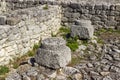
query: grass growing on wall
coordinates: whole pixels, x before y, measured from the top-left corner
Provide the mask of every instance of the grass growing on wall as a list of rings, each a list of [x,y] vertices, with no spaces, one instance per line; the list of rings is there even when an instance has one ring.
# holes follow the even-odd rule
[[[18,68],[20,66],[21,62],[25,62],[27,58],[34,56],[37,50],[40,46],[40,43],[36,44],[34,44],[33,49],[28,51],[26,54],[19,58],[16,58],[14,62],[11,62],[11,64],[12,64],[14,69]]]
[[[9,68],[6,66],[0,66],[0,75],[4,75],[9,72]]]

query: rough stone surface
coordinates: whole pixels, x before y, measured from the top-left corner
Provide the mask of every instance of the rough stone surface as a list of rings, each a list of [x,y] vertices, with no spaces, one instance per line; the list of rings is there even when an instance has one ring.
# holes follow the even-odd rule
[[[65,41],[63,39],[59,38],[48,38],[44,40],[43,40],[41,44],[42,45],[38,50],[35,57],[36,62],[41,65],[55,69],[62,67],[65,67],[71,60],[71,50],[65,45]]]
[[[5,80],[22,80],[21,76],[17,73],[13,73],[9,75]]]
[[[78,36],[80,39],[89,39],[93,37],[94,30],[93,26],[92,26],[90,21],[88,20],[80,20],[78,21],[77,19],[76,24],[77,25],[73,25],[71,28],[71,36],[74,37]]]
[[[0,25],[5,25],[6,23],[6,16],[0,16]]]
[[[14,57],[19,57],[23,55],[29,51],[30,50],[31,50],[34,45],[35,44],[39,42],[40,40],[51,36],[51,33],[57,33],[58,29],[59,31],[61,20],[61,11],[60,6],[55,5],[51,6],[49,4],[49,9],[47,10],[45,10],[42,8],[46,6],[44,5],[34,7],[30,7],[26,9],[25,8],[23,9],[12,11],[6,12],[3,17],[1,15],[1,24],[5,24],[3,25],[0,25],[0,65],[4,65],[9,63],[10,60],[13,60]],[[8,24],[6,26],[5,22],[6,23]],[[5,15],[6,19],[4,17]],[[7,23],[6,21],[7,19]]]

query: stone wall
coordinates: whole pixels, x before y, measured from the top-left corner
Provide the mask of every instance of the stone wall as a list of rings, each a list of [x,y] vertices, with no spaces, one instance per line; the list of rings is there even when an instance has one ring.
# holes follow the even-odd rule
[[[7,2],[3,1],[0,0],[0,14],[4,14],[2,13],[6,12],[6,3]]]
[[[52,6],[48,5],[48,9],[42,9],[47,5],[41,5],[43,6],[34,7],[20,10],[16,10],[12,12],[3,15],[7,17],[7,25],[0,25],[0,65],[8,64],[11,61],[9,60],[13,60],[13,58],[24,55],[29,50],[31,50],[34,44],[39,42],[40,39],[43,39],[51,36],[51,32],[56,33],[58,30],[60,26],[61,18],[61,11],[60,7],[56,5]]]
[[[92,22],[92,26],[93,24],[96,29],[101,28],[115,28],[120,26],[120,6],[119,4],[103,3],[105,4],[101,3],[97,4],[97,3],[92,4],[94,3],[80,2],[81,3],[75,2],[71,2],[73,3],[62,4],[63,9],[63,13],[62,16],[63,14],[62,21],[63,25],[70,25],[75,23],[75,20],[83,19],[87,20],[91,20]]]
[[[7,4],[7,10],[11,10],[22,9],[32,7],[36,7],[36,6],[45,4],[56,5],[62,6],[62,20],[61,24],[63,25],[67,25],[68,26],[72,24],[74,24],[75,20],[78,19],[84,19],[91,20],[92,22],[92,26],[93,24],[96,29],[104,27],[102,28],[116,28],[120,26],[120,0],[6,0]]]

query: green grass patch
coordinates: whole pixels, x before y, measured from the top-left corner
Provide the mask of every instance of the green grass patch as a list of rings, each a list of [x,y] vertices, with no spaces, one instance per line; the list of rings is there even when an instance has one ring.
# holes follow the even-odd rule
[[[73,37],[75,38],[70,37],[70,28],[62,26],[59,30],[59,33],[61,33],[61,36],[66,40],[67,44],[66,45],[72,50],[70,51],[74,51],[72,52],[76,51],[77,48],[78,50],[79,43],[77,41],[78,37]]]
[[[14,69],[17,69],[19,66],[19,64],[14,63],[13,66]]]
[[[61,33],[66,33],[66,34],[70,33],[70,28],[63,26],[59,29],[60,34]]]
[[[98,43],[104,44],[104,41],[102,39],[98,38],[97,40],[97,44]]]
[[[79,43],[78,43],[76,38],[68,38],[67,40],[66,38],[67,44],[66,44],[73,52],[77,50],[75,49],[78,49]]]
[[[36,44],[34,44],[33,49],[33,51],[37,50],[40,46],[40,43]]]
[[[27,53],[29,57],[31,57],[35,55],[35,52],[33,51],[28,51],[28,53]]]
[[[104,28],[97,30],[94,34],[94,35],[99,36],[100,34],[108,32],[109,33],[119,33],[120,35],[120,30],[112,29],[113,28],[105,29]]]
[[[0,75],[4,75],[9,72],[9,68],[5,66],[0,66]]]

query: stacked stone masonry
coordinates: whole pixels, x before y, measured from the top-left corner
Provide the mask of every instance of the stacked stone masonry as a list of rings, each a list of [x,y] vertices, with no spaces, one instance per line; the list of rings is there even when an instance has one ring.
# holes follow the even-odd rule
[[[13,60],[13,58],[24,55],[24,54],[28,52],[28,50],[31,50],[34,45],[34,44],[38,43],[40,39],[45,39],[43,38],[49,37],[51,36],[51,32],[57,33],[55,32],[59,30],[61,19],[60,8],[59,6],[50,6],[49,4],[49,9],[47,10],[45,10],[42,8],[46,6],[43,6],[45,5],[41,6],[25,9],[20,10],[16,10],[11,13],[4,14],[9,18],[9,24],[12,24],[10,25],[0,25],[0,65],[8,64],[10,60]],[[19,19],[19,21],[15,22]],[[14,24],[15,23],[17,24]]]
[[[6,64],[15,57],[18,56],[25,54],[26,52],[32,48],[35,43],[36,43],[42,38],[50,37],[51,36],[51,32],[57,32],[60,27],[61,24],[69,26],[74,24],[76,19],[78,20],[80,19],[91,20],[92,24],[96,29],[103,28],[119,28],[120,26],[120,0],[0,0],[0,23],[1,21],[1,16],[4,24],[5,25],[0,25],[0,65]],[[48,5],[48,9],[46,10],[43,8],[47,6],[45,5]],[[5,20],[5,24],[4,22]]]
[[[63,12],[62,23],[65,25],[74,24],[74,23],[76,19],[78,20],[80,19],[91,20],[93,26],[94,24],[96,29],[101,28],[116,28],[120,26],[120,5],[118,4],[99,4],[83,3],[69,3],[71,4],[66,4],[62,5],[63,7]]]

